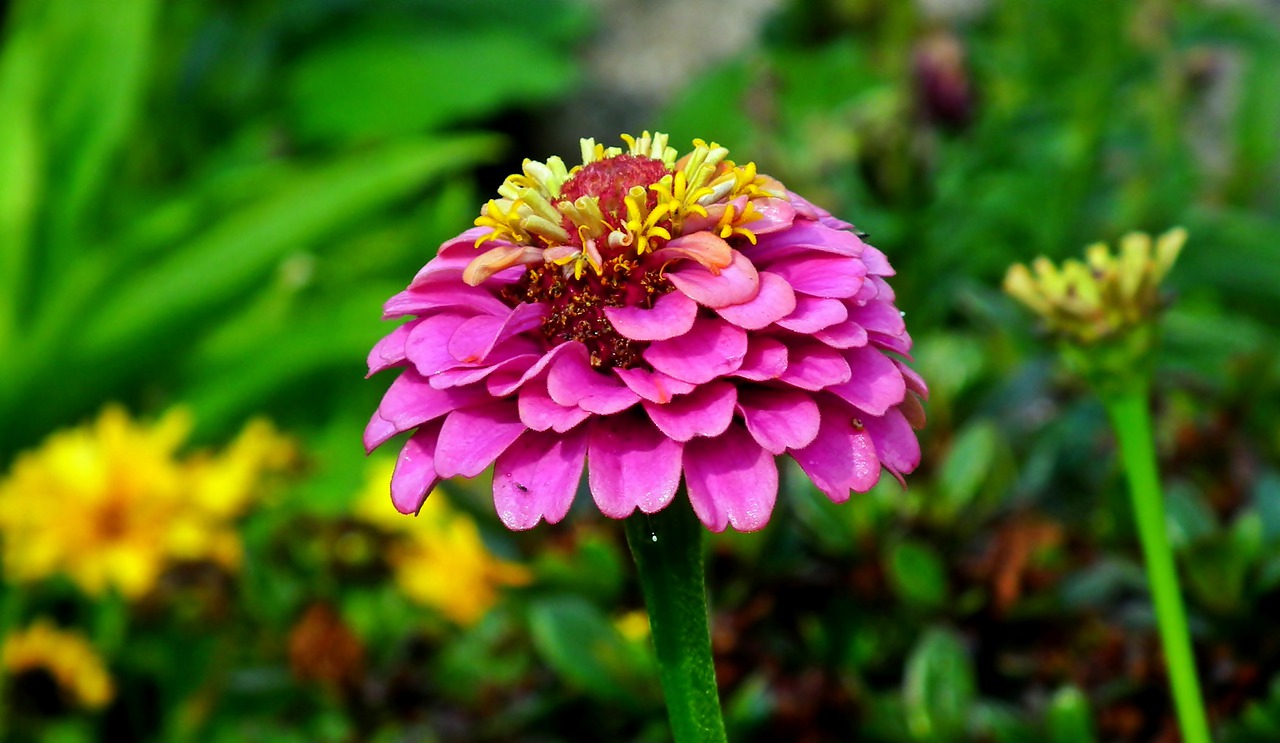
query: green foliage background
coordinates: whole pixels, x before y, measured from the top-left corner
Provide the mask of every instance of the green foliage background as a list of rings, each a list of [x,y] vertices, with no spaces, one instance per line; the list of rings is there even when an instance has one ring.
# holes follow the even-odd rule
[[[721,688],[733,740],[1004,741],[1175,740],[1126,498],[1102,410],[1054,362],[1027,320],[997,289],[1010,262],[1078,254],[1085,243],[1184,224],[1192,238],[1170,280],[1178,300],[1167,316],[1155,401],[1170,514],[1215,728],[1223,741],[1280,740],[1280,400],[1280,345],[1280,16],[1268,2],[1016,0],[960,3],[949,17],[893,0],[785,2],[737,53],[678,79],[665,102],[602,87],[585,55],[610,25],[609,6],[577,2],[287,0],[282,2],[17,0],[6,7],[0,51],[0,468],[54,430],[87,419],[112,399],[148,415],[180,402],[195,408],[200,443],[224,440],[251,415],[265,413],[302,440],[310,459],[305,478],[243,526],[250,559],[219,612],[129,619],[128,641],[107,653],[124,693],[107,713],[6,730],[10,740],[534,741],[665,740],[665,723],[648,646],[626,639],[609,619],[641,605],[618,525],[580,508],[562,526],[509,535],[498,528],[481,485],[455,484],[455,499],[479,520],[494,550],[533,565],[537,579],[464,631],[409,605],[377,570],[377,540],[351,552],[349,506],[365,475],[358,435],[387,382],[363,380],[366,350],[389,329],[379,310],[447,238],[469,226],[479,206],[523,157],[545,158],[585,135],[612,142],[618,131],[579,130],[571,111],[610,110],[618,126],[712,139],[868,232],[899,270],[894,285],[916,341],[916,366],[932,386],[924,462],[905,493],[892,483],[835,507],[792,472],[767,531],[714,538],[710,577]],[[292,679],[283,639],[304,608],[329,601],[369,651],[363,687],[343,693]],[[121,623],[121,607],[93,606],[56,589],[35,601],[99,629]],[[712,34],[733,3],[692,21]],[[655,35],[653,65],[676,64]]]

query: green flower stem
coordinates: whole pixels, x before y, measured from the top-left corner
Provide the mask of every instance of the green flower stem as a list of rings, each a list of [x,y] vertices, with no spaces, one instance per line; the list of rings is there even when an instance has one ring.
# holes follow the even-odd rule
[[[1185,743],[1209,743],[1210,737],[1187,626],[1187,622],[1173,556],[1167,537],[1162,493],[1158,479],[1146,384],[1136,384],[1125,390],[1105,396],[1105,403],[1119,440],[1123,464],[1130,487],[1135,515],[1180,727]]]
[[[726,738],[712,656],[704,576],[703,547],[704,529],[696,519],[686,499],[679,493],[672,504],[653,515],[638,513],[625,520],[626,534],[639,575],[649,614],[652,635],[660,671],[660,677],[675,743],[724,743]]]

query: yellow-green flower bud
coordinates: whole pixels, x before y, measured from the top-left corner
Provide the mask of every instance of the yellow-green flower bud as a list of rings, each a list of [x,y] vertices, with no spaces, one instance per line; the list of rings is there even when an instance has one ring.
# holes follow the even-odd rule
[[[1122,238],[1119,253],[1113,254],[1102,242],[1086,248],[1086,262],[1068,259],[1059,268],[1043,257],[1035,260],[1030,269],[1020,263],[1009,268],[1004,281],[1004,290],[1039,315],[1051,331],[1079,343],[1090,344],[1123,334],[1152,320],[1160,307],[1159,285],[1175,261],[1186,239],[1186,230],[1176,227],[1155,240],[1143,233],[1131,233]]]
[[[1154,322],[1161,307],[1160,284],[1173,265],[1188,235],[1183,228],[1175,228],[1154,239],[1143,233],[1131,233],[1121,238],[1119,251],[1113,254],[1105,244],[1097,243],[1086,248],[1084,262],[1070,258],[1058,266],[1042,256],[1031,263],[1031,268],[1021,264],[1012,265],[1005,276],[1004,291],[1039,315],[1049,330],[1065,341],[1063,350],[1067,361],[1103,391],[1146,371],[1156,335]]]

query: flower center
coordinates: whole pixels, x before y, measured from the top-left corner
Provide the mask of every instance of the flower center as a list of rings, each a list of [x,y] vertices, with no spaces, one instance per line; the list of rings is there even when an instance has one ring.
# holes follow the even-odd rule
[[[561,196],[563,200],[574,202],[583,195],[597,197],[599,207],[606,217],[613,217],[614,221],[625,221],[625,200],[630,189],[637,186],[646,189],[668,173],[666,165],[660,160],[627,154],[623,154],[592,162],[584,166],[561,186]],[[656,195],[652,195],[650,200],[656,200]]]
[[[593,367],[631,367],[643,364],[641,354],[648,344],[620,337],[604,313],[606,307],[652,307],[655,298],[674,289],[662,272],[673,261],[696,260],[716,274],[732,262],[728,240],[757,240],[748,225],[761,217],[753,201],[787,198],[784,187],[756,171],[753,162],[740,167],[725,158],[729,152],[717,144],[694,139],[694,150],[680,158],[665,134],[644,132],[640,137],[622,136],[628,149],[606,148],[591,139],[581,140],[583,164],[570,170],[558,156],[542,162],[524,161],[521,173],[508,177],[474,223],[487,229],[476,241],[476,248],[491,244],[464,269],[462,280],[472,287],[515,265],[528,266],[520,281],[501,290],[507,302],[545,303],[550,308],[541,330],[550,342],[580,341],[587,346]],[[702,231],[719,238],[686,242],[668,250],[668,242]]]
[[[674,286],[662,275],[660,266],[645,267],[645,257],[619,255],[604,263],[602,273],[588,272],[579,277],[564,272],[553,264],[543,264],[530,267],[520,282],[506,290],[508,300],[522,302],[546,302],[551,308],[540,329],[550,342],[580,341],[588,348],[591,365],[596,368],[631,367],[644,364],[640,356],[648,344],[624,338],[613,327],[604,313],[605,307],[638,306],[651,307],[655,298],[672,290]]]
[[[640,355],[648,344],[621,337],[604,314],[604,307],[651,306],[654,299],[674,288],[661,274],[661,265],[648,254],[640,255],[631,242],[609,241],[607,234],[623,230],[628,218],[627,198],[636,187],[649,193],[645,205],[651,208],[658,198],[647,189],[668,173],[667,166],[659,159],[623,154],[586,164],[561,185],[559,202],[572,204],[587,196],[597,203],[606,234],[593,238],[565,215],[562,224],[569,236],[565,242],[600,264],[598,270],[568,272],[552,261],[530,267],[520,283],[510,289],[509,300],[547,303],[551,308],[541,330],[552,343],[575,340],[587,346],[593,368],[632,367],[643,363]]]

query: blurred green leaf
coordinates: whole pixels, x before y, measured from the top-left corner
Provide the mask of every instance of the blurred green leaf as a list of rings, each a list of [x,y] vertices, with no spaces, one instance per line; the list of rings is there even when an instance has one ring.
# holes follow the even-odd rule
[[[834,504],[805,477],[802,472],[788,462],[786,466],[792,467],[791,482],[804,477],[792,490],[792,496],[788,501],[799,522],[811,535],[823,551],[833,554],[851,554],[856,548],[861,525],[858,517],[875,504],[868,499],[855,498],[842,504]]]
[[[40,739],[41,743],[90,743],[98,739],[87,720],[77,720],[73,719],[57,721],[47,726],[42,732]]]
[[[101,198],[117,169],[113,167],[137,114],[148,76],[154,28],[160,5],[156,0],[120,0],[107,4],[85,4],[76,0],[56,0],[44,3],[51,34],[56,34],[66,46],[56,49],[57,84],[48,90],[52,97],[46,129],[50,143],[51,184],[56,184],[59,196],[49,202],[48,244],[56,267],[79,251],[84,237],[92,234],[89,213],[102,207]]]
[[[930,382],[931,397],[941,396],[945,400],[951,400],[971,384],[980,379],[987,370],[990,361],[981,341],[977,338],[962,334],[949,332],[926,335],[918,341],[917,360],[913,366]]]
[[[976,683],[971,662],[965,644],[951,630],[935,627],[926,631],[908,657],[903,682],[904,709],[908,727],[914,739],[922,741],[955,741],[963,739],[967,728],[969,715],[976,697]]]
[[[700,75],[690,83],[660,117],[661,128],[670,135],[673,143],[689,142],[696,137],[708,138],[710,132],[714,132],[714,139],[732,150],[745,148],[752,142],[753,130],[750,117],[745,114],[748,91],[753,82],[761,78],[758,69],[748,62],[738,62],[725,65]]]
[[[1165,489],[1166,526],[1171,546],[1176,550],[1180,549],[1212,534],[1218,529],[1217,517],[1196,489],[1183,483],[1174,483]]]
[[[1267,696],[1252,701],[1245,709],[1238,719],[1228,722],[1221,736],[1222,743],[1269,743],[1280,739],[1280,675],[1272,677]]]
[[[491,610],[477,625],[466,629],[460,636],[450,637],[432,669],[435,684],[452,699],[474,702],[476,698],[497,686],[515,683],[526,674],[532,661],[526,645],[513,645],[517,626],[508,612]]]
[[[945,513],[952,515],[960,513],[974,498],[993,469],[1000,434],[992,421],[977,419],[967,424],[957,433],[943,462],[938,485],[945,504]]]
[[[724,713],[726,729],[729,736],[735,739],[746,736],[749,731],[766,723],[776,707],[776,701],[769,687],[769,683],[763,675],[756,673],[744,680],[730,697],[724,700]]]
[[[584,535],[572,553],[544,551],[539,554],[534,567],[539,584],[554,590],[576,593],[600,604],[616,601],[622,589],[627,569],[626,564],[613,543],[599,535]]]
[[[1190,550],[1184,563],[1191,589],[1201,602],[1220,611],[1232,611],[1241,607],[1245,594],[1247,576],[1261,554],[1263,542],[1263,525],[1256,513],[1243,513],[1229,529],[1213,539],[1196,544]]]
[[[1052,696],[1047,712],[1046,723],[1050,743],[1093,743],[1096,739],[1092,714],[1087,697],[1075,686],[1068,686],[1060,689]]]
[[[236,346],[216,354],[213,350],[199,349],[191,355],[185,369],[190,381],[187,399],[203,425],[218,426],[250,414],[280,390],[296,385],[322,370],[347,368],[352,379],[363,377],[363,359],[386,327],[380,321],[380,305],[391,294],[382,287],[362,288],[358,291],[302,313],[297,317],[286,317],[283,327],[260,326]],[[227,384],[228,375],[234,375],[237,384]]]
[[[1103,559],[1080,570],[1068,578],[1062,586],[1063,603],[1067,608],[1076,609],[1101,607],[1128,594],[1145,592],[1147,584],[1145,573],[1140,566],[1130,561],[1117,559]]]
[[[289,251],[298,249],[360,216],[406,197],[425,183],[451,171],[476,164],[494,153],[497,142],[492,136],[443,136],[426,141],[399,142],[357,154],[298,177],[257,204],[229,217],[143,275],[124,284],[104,304],[82,335],[81,354],[88,358],[102,357],[147,337],[157,324],[167,325],[191,317],[229,299],[259,279]]]
[[[574,78],[574,69],[565,53],[557,46],[530,43],[528,34],[491,25],[485,32],[465,35],[434,33],[370,33],[352,37],[320,49],[298,63],[289,90],[292,110],[299,132],[307,138],[336,142],[412,134],[483,116],[511,106],[546,100],[564,91]]]
[[[652,703],[657,691],[657,678],[653,668],[644,664],[644,658],[625,642],[617,630],[594,605],[584,599],[574,596],[550,596],[537,599],[529,608],[529,624],[534,646],[540,655],[560,676],[583,692],[600,700],[630,707]]]
[[[895,591],[905,602],[929,608],[937,608],[947,599],[948,585],[945,565],[940,555],[930,546],[920,541],[907,539],[894,543],[889,548],[885,558],[889,582]]]
[[[23,312],[31,289],[29,276],[33,237],[43,186],[42,166],[44,143],[38,132],[36,96],[41,61],[31,33],[10,33],[0,51],[0,353],[7,349]]]
[[[1280,88],[1280,49],[1274,44],[1256,45],[1242,82],[1245,92],[1241,95],[1236,120],[1235,156],[1236,174],[1234,185],[1241,196],[1251,196],[1258,189],[1274,184],[1274,174],[1268,174],[1265,169],[1275,162],[1280,151],[1280,97],[1271,93]]]
[[[1272,543],[1280,541],[1280,477],[1274,471],[1269,471],[1262,474],[1259,478],[1252,495],[1253,508],[1261,520],[1265,540]]]
[[[979,700],[975,704],[971,717],[971,725],[976,739],[991,739],[998,743],[1044,743],[1043,733],[1026,719],[1026,715],[1012,705],[1004,704],[987,700]]]

